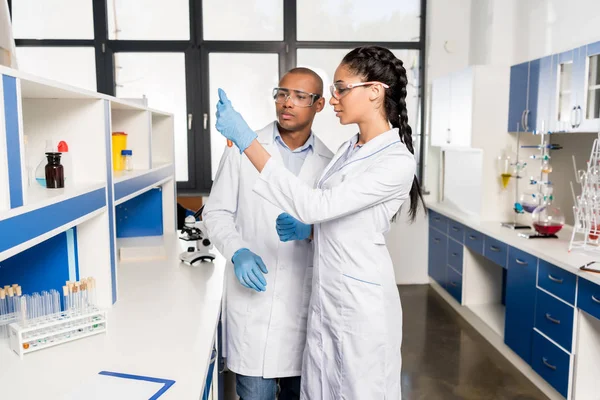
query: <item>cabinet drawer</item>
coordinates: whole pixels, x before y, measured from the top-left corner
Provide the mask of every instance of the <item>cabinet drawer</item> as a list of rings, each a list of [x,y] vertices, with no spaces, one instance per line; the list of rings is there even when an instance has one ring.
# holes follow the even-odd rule
[[[490,237],[486,236],[484,240],[485,247],[484,248],[484,256],[495,263],[505,268],[507,267],[507,262],[508,246],[504,243]]]
[[[447,267],[447,284],[446,288],[449,293],[457,300],[459,304],[462,304],[462,276],[451,267]]]
[[[513,268],[533,268],[533,272],[537,271],[537,265],[538,259],[534,256],[528,253],[522,251],[510,246],[508,259],[509,269],[512,265]]]
[[[537,294],[536,310],[535,327],[571,353],[572,350],[573,325],[574,315],[574,308],[538,289]]]
[[[483,234],[477,231],[470,228],[465,228],[465,245],[470,249],[476,253],[482,255],[484,254],[483,250],[484,242],[483,238],[484,236]]]
[[[461,244],[464,243],[465,227],[461,224],[455,221],[449,219],[448,222],[448,233],[450,237],[457,241],[461,243]]]
[[[532,368],[560,393],[566,398],[568,394],[568,389],[570,366],[570,355],[559,348],[545,338],[537,332],[534,332],[532,356]]]
[[[444,216],[434,211],[430,210],[429,216],[430,226],[435,228],[444,233],[447,233],[447,229],[448,219]]]
[[[542,288],[573,305],[575,304],[576,280],[576,275],[573,274],[561,268],[555,266],[541,259],[539,260],[538,281],[538,286]]]
[[[462,274],[463,268],[463,251],[464,253],[463,245],[452,240],[448,240],[448,257],[447,262],[453,269]]]
[[[429,267],[429,274],[436,282],[445,287],[447,262],[447,237],[436,229],[430,228],[429,231],[429,261],[428,259]]]
[[[577,307],[598,319],[600,319],[600,286],[586,279],[580,278],[579,281],[579,291],[577,301]]]

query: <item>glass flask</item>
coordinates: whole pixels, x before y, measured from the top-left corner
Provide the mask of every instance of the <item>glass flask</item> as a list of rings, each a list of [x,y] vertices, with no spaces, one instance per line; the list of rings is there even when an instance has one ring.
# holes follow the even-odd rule
[[[541,235],[546,236],[554,235],[562,229],[565,223],[565,219],[564,215],[560,209],[552,205],[553,195],[544,196],[544,202],[534,210],[532,214],[533,225],[535,230]]]

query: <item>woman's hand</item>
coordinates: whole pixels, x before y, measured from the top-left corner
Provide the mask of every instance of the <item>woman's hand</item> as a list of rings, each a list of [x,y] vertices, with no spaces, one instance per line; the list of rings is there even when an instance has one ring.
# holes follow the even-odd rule
[[[243,153],[257,137],[256,133],[250,128],[239,112],[236,111],[233,107],[225,92],[220,87],[218,91],[219,97],[219,101],[217,104],[216,119],[216,129],[226,138],[232,141],[238,148]]]

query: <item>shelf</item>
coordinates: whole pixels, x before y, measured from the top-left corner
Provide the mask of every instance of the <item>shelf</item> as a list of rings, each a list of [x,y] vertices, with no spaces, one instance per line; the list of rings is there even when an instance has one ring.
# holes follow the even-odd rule
[[[106,188],[104,184],[95,184],[84,186],[53,190],[32,187],[28,188],[27,202],[25,206],[0,213],[0,232],[12,232],[0,241],[0,261],[12,256],[76,225],[80,224],[102,212],[106,205]]]
[[[469,309],[480,318],[495,332],[501,337],[504,337],[505,321],[505,307],[501,304],[486,304],[482,305],[468,306]]]
[[[120,171],[114,173],[114,192],[115,204],[119,204],[147,191],[171,179],[174,179],[174,171],[173,164],[155,164],[154,168],[147,170]]]

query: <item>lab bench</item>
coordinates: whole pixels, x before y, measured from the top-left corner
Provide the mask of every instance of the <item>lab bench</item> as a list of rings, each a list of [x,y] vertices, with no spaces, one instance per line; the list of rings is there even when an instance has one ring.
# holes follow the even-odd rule
[[[43,399],[63,399],[71,391],[101,371],[107,371],[172,380],[176,382],[159,399],[208,399],[201,394],[210,387],[217,373],[210,374],[208,369],[215,368],[213,352],[217,343],[217,329],[220,317],[224,282],[225,260],[215,252],[217,257],[213,263],[205,263],[196,267],[187,266],[179,262],[178,255],[188,246],[174,235],[166,235],[160,239],[165,248],[165,258],[150,261],[119,263],[119,300],[108,312],[108,332],[104,335],[98,335],[30,354],[23,361],[7,347],[0,346],[0,387],[5,398]]]
[[[596,376],[600,363],[600,274],[581,271],[580,267],[594,260],[593,256],[577,252],[568,253],[568,245],[571,233],[568,227],[558,234],[558,239],[527,239],[519,237],[516,231],[502,227],[500,222],[480,221],[444,204],[429,204],[429,255],[428,268],[432,287],[493,345],[551,399],[588,400],[600,391],[600,383]]]

